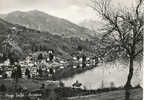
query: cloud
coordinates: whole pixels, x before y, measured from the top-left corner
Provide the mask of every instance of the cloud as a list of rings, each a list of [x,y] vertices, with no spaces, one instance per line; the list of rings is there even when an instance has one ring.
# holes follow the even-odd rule
[[[43,11],[58,17],[65,18],[73,22],[78,23],[83,20],[88,19],[98,19],[98,18],[95,12],[89,7],[88,6],[90,0],[0,0],[0,11],[1,13],[5,13],[17,10],[26,11],[35,9]],[[116,4],[122,3],[120,4],[130,5],[128,4],[134,0],[111,0],[114,2],[112,3],[118,3]]]
[[[5,13],[10,12],[16,10],[20,10],[23,9],[21,10],[31,8],[32,5],[33,7],[33,3],[35,5],[37,0],[0,0],[0,11],[1,13]]]
[[[84,6],[85,6],[87,1],[89,0],[58,0],[60,1],[56,0],[0,0],[0,11],[3,12],[9,12],[10,8],[11,10],[16,9],[22,9],[24,10],[30,8],[30,9],[32,8],[37,9],[35,8],[39,9],[43,8],[50,9],[61,9],[66,8],[72,5],[81,6],[79,7]]]
[[[58,0],[0,0],[0,12],[5,13],[17,10],[27,11],[30,10],[35,9],[43,11],[58,17],[64,18],[76,23],[79,23],[79,21],[83,21],[81,20],[92,18],[94,15],[92,11],[92,9],[91,9],[86,5],[88,0],[61,0],[59,3]]]
[[[95,12],[96,11],[94,11],[89,7],[80,7],[75,5],[71,5],[70,7],[59,10],[50,11],[49,13],[55,16],[56,16],[67,19],[75,23],[78,23],[84,20],[89,19],[94,19],[98,18]]]

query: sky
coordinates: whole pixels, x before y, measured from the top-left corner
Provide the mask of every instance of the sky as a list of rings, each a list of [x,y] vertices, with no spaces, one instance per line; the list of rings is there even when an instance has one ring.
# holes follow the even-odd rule
[[[6,13],[19,10],[24,11],[34,10],[38,10],[43,11],[49,14],[62,18],[64,18],[71,21],[72,22],[77,23],[75,24],[82,22],[83,20],[87,20],[92,19],[90,20],[95,20],[99,19],[99,18],[95,11],[93,11],[93,9],[88,6],[90,4],[89,0],[0,0],[0,13]],[[130,5],[130,2],[134,1],[132,0],[113,0],[113,3],[115,3],[123,5]]]

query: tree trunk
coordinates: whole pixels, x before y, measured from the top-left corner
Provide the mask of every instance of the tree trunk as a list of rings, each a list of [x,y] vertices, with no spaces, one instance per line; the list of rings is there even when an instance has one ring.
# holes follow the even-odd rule
[[[16,78],[13,80],[15,80],[15,84],[14,93],[14,99],[12,100],[16,100],[17,87],[18,79],[16,75]]]
[[[130,91],[129,91],[132,86],[131,85],[131,81],[133,74],[133,59],[134,61],[133,57],[134,56],[130,57],[130,59],[129,64],[130,62],[129,67],[129,72],[126,84],[125,85],[125,100],[130,100]]]

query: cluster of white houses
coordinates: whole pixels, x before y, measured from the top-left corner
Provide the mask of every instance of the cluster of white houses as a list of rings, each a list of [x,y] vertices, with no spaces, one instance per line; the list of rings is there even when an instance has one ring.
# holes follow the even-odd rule
[[[55,74],[56,69],[57,70],[64,69],[68,67],[68,65],[70,65],[70,61],[68,61],[64,59],[62,59],[58,57],[54,57],[52,61],[50,61],[48,57],[46,59],[36,60],[32,60],[32,56],[28,56],[27,58],[26,56],[26,59],[22,61],[19,61],[19,64],[21,67],[23,77],[26,77],[25,74],[26,69],[29,69],[30,73],[30,76],[33,77],[38,76],[39,72],[38,74],[38,70],[40,67],[42,71],[50,74],[50,69],[52,69]],[[10,65],[10,64],[9,60],[4,61],[6,62],[0,64],[0,71],[4,70],[7,75],[7,77],[11,77],[12,71],[13,70],[15,66],[13,65],[14,66]],[[70,68],[71,67],[75,69],[79,67],[82,67],[82,62],[83,60],[81,56],[79,59],[77,57],[73,57],[72,61],[71,59],[71,64]],[[96,64],[97,60],[93,58],[87,57],[86,56],[86,61],[85,63],[86,67],[92,66]],[[0,77],[2,77],[2,74],[4,73],[0,73]]]

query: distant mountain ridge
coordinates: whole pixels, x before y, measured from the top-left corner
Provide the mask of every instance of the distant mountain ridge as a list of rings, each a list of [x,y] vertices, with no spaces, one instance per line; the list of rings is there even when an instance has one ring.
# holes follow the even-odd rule
[[[26,12],[18,11],[12,12],[5,15],[0,15],[1,17],[2,18],[7,21],[14,24],[18,24],[24,26],[28,28],[34,29],[42,31],[47,31],[51,33],[52,34],[53,34],[65,37],[75,37],[84,39],[88,39],[94,36],[94,32],[90,30],[87,28],[82,27],[75,24],[67,20],[53,16],[49,15],[46,13],[45,13],[37,10],[34,10]]]
[[[54,50],[56,55],[59,56],[61,56],[67,58],[72,57],[72,55],[77,53],[79,52],[78,49],[79,45],[83,50],[83,51],[89,54],[94,54],[94,50],[92,49],[95,44],[92,44],[91,41],[85,41],[81,40],[78,38],[62,38],[61,36],[53,35],[48,32],[41,32],[33,29],[27,28],[23,26],[21,26],[17,24],[12,24],[2,19],[0,19],[0,48],[1,46],[0,52],[2,52],[2,43],[6,40],[10,34],[13,38],[13,40],[10,44],[13,46],[15,46],[15,49],[21,50],[20,51],[23,55],[27,55],[33,52],[40,51],[49,51],[47,50],[52,49]],[[17,33],[17,35],[15,36],[13,35]],[[14,29],[16,30],[11,30]],[[6,52],[5,50],[4,52]]]
[[[102,21],[94,20],[89,20],[91,19],[87,20],[83,20],[83,21],[79,23],[79,26],[85,27],[92,30],[96,30],[95,31],[99,29],[99,27],[100,29],[103,24]]]
[[[79,26],[87,28],[93,31],[95,31],[96,36],[99,37],[100,33],[99,35],[100,30],[104,27],[105,23],[102,21],[98,20],[94,20],[88,19],[90,20],[84,20],[79,23]]]

